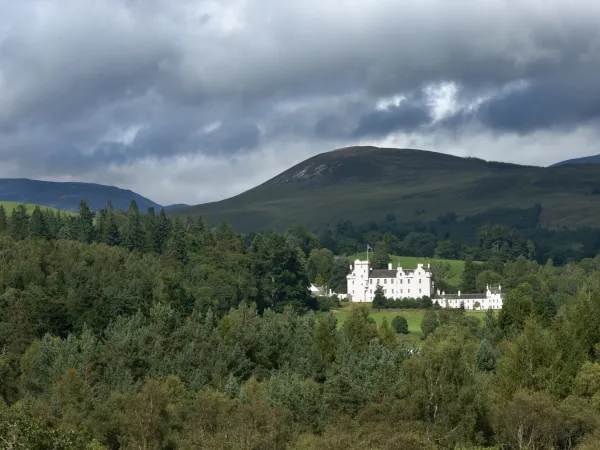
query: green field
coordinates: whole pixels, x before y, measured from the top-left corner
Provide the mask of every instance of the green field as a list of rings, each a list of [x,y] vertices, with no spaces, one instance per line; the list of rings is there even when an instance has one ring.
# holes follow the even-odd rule
[[[370,316],[375,320],[378,326],[382,321],[385,316],[390,324],[394,317],[398,315],[404,316],[407,320],[409,328],[409,333],[407,337],[412,340],[418,340],[422,333],[421,332],[420,325],[426,310],[388,310],[376,311],[374,310],[370,312]],[[351,312],[350,308],[341,310],[334,311],[338,327],[341,327]],[[465,314],[471,316],[481,318],[485,315],[485,311],[465,311]],[[365,304],[368,308],[370,308],[370,304]]]
[[[0,201],[0,205],[2,205],[9,216],[15,208],[22,203],[15,202]],[[31,214],[35,208],[36,204],[24,204],[29,214]],[[59,211],[58,209],[44,206],[40,206],[41,210],[46,210]],[[61,210],[62,213],[70,215],[75,215],[75,213]]]
[[[460,283],[462,274],[464,270],[464,261],[460,260],[449,260],[432,258],[404,256],[390,255],[390,257],[394,270],[399,263],[401,267],[407,269],[415,269],[419,263],[428,264],[435,262],[447,262],[450,266],[452,275],[448,282],[457,287]],[[349,258],[352,262],[357,259],[366,260],[366,252],[350,256]]]

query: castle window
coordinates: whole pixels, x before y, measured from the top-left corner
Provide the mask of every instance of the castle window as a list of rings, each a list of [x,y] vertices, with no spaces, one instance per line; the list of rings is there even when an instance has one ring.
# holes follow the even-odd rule
[[[380,281],[381,280],[377,279],[377,285],[380,285]]]
[[[410,289],[408,289],[408,294],[410,294]]]
[[[372,284],[373,280],[371,279],[370,278],[369,283]]]
[[[384,279],[384,284],[387,284],[387,279]]]
[[[407,282],[409,285],[411,280],[409,279],[408,279]]]
[[[400,284],[403,284],[403,280],[401,278],[400,280]]]
[[[422,292],[420,288],[419,291],[420,294]]]
[[[420,278],[419,280],[419,284],[421,284],[422,280]]]

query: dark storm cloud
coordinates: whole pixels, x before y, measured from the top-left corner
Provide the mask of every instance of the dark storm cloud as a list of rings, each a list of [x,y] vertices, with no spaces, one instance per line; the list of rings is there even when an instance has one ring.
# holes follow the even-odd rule
[[[372,136],[382,137],[396,131],[405,132],[411,132],[431,121],[429,110],[425,104],[421,102],[411,103],[406,104],[403,102],[397,106],[391,106],[385,109],[375,111],[368,113],[362,117],[357,127],[353,133],[353,137],[360,138]]]
[[[120,181],[142,164],[160,167],[168,185],[180,179],[181,158],[188,158],[185,167],[228,159],[231,180],[248,175],[238,158],[250,160],[266,177],[281,166],[269,152],[274,148],[283,155],[293,147],[299,161],[314,151],[405,134],[424,136],[449,130],[465,137],[474,123],[491,133],[528,133],[541,130],[572,130],[599,117],[600,88],[595,76],[600,70],[600,4],[591,0],[506,1],[502,0],[380,0],[368,3],[352,0],[330,3],[314,0],[299,2],[224,0],[110,0],[84,3],[78,0],[33,0],[0,3],[0,165],[15,167],[17,176],[71,177],[104,176]],[[429,85],[451,82],[459,88],[453,107],[439,119],[433,109],[444,109],[444,103],[424,94]],[[525,88],[508,90],[504,87],[525,80]],[[498,157],[486,154],[487,145],[479,145],[482,157]],[[409,98],[397,104],[386,100],[395,97]],[[505,158],[518,159],[521,153],[516,150]],[[184,201],[173,191],[173,201]],[[156,189],[162,196],[169,188]]]

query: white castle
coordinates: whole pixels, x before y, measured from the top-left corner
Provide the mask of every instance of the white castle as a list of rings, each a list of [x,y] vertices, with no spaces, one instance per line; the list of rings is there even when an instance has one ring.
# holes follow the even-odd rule
[[[457,294],[447,294],[444,292],[437,291],[433,301],[438,303],[443,308],[460,308],[461,304],[466,309],[473,310],[502,309],[503,303],[503,296],[500,284],[497,288],[493,288],[488,285],[486,289],[486,293],[468,294],[461,294],[460,290]]]
[[[487,286],[486,293],[468,294],[447,294],[438,290],[432,297],[433,289],[432,273],[429,265],[418,264],[416,269],[403,269],[399,264],[395,271],[390,262],[387,269],[372,269],[368,260],[364,261],[356,259],[350,267],[351,272],[347,277],[347,294],[350,302],[372,302],[374,297],[377,286],[382,286],[384,294],[387,298],[421,298],[425,296],[432,298],[432,302],[437,302],[441,308],[459,308],[463,305],[465,309],[475,310],[502,309],[503,297],[501,286],[494,288]]]
[[[350,301],[355,302],[372,302],[374,297],[377,286],[382,286],[384,293],[387,298],[420,298],[424,296],[431,297],[433,288],[432,284],[431,271],[428,265],[418,264],[417,269],[403,269],[399,264],[395,271],[390,262],[387,269],[371,269],[368,261],[355,260],[353,265],[350,266],[351,273],[347,277],[347,291]]]

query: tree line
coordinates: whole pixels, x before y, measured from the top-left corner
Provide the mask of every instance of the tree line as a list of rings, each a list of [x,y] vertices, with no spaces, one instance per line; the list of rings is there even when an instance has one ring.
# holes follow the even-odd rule
[[[421,325],[424,339],[417,344],[406,337],[407,325],[402,319],[377,324],[367,309],[353,309],[341,325],[333,312],[317,312],[318,302],[307,293],[310,280],[331,283],[348,263],[317,243],[312,234],[299,226],[283,232],[241,236],[224,223],[214,227],[201,220],[169,221],[168,232],[157,247],[154,220],[132,208],[126,213],[114,212],[115,234],[108,207],[104,215],[78,216],[62,217],[60,228],[44,210],[48,234],[32,233],[35,211],[24,220],[23,210],[11,213],[0,234],[0,448],[61,449],[337,449],[596,449],[600,442],[600,256],[562,265],[541,264],[523,254],[494,266],[506,292],[503,311],[487,313],[481,321],[462,312],[428,309]],[[17,234],[16,219],[27,225],[26,231]],[[118,236],[118,241],[105,242],[104,235]]]

